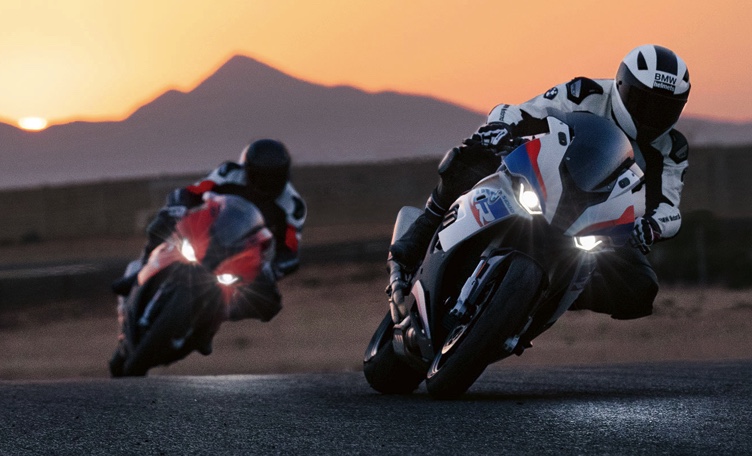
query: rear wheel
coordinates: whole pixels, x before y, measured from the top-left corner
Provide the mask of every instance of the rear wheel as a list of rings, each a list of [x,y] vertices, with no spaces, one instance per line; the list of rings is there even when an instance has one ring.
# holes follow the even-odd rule
[[[393,331],[393,324],[390,311],[384,318],[374,334],[366,350],[364,361],[364,374],[370,386],[375,390],[385,394],[408,394],[416,390],[424,378],[424,374],[415,370],[397,356],[392,345]]]
[[[480,376],[489,364],[511,354],[513,347],[504,347],[505,341],[519,334],[527,320],[536,302],[543,277],[541,268],[531,258],[520,255],[513,259],[505,275],[500,277],[493,283],[489,283],[485,303],[481,305],[475,315],[465,324],[460,324],[451,331],[435,358],[427,374],[426,385],[429,393],[432,397],[440,399],[454,399],[464,393]]]

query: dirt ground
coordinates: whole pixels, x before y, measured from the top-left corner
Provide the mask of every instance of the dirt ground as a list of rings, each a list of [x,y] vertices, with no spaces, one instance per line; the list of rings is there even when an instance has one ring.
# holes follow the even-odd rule
[[[149,375],[207,375],[347,371],[361,371],[364,349],[387,308],[384,290],[387,280],[383,262],[303,265],[299,272],[281,281],[284,309],[270,322],[246,321],[225,323],[215,339],[214,353],[206,357],[196,353],[173,365],[153,369]],[[522,356],[509,358],[501,363],[529,365],[577,364],[678,360],[748,359],[752,357],[752,290],[698,289],[664,287],[658,295],[654,316],[632,321],[615,321],[606,316],[586,311],[567,313]],[[73,300],[26,310],[5,318],[0,328],[0,379],[49,379],[108,376],[106,363],[115,345],[116,328],[114,300],[105,295],[98,302]]]

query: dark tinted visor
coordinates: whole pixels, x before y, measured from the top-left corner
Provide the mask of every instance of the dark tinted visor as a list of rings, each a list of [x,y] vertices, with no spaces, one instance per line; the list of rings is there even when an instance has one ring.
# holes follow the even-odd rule
[[[254,191],[264,196],[271,197],[276,197],[282,192],[287,182],[289,175],[287,168],[266,169],[262,168],[255,168],[257,169],[247,171],[247,175],[249,187]]]
[[[638,81],[625,81],[618,85],[618,90],[627,110],[637,124],[659,130],[664,131],[676,123],[686,103],[686,96],[679,97],[660,94],[656,89],[647,89]]]

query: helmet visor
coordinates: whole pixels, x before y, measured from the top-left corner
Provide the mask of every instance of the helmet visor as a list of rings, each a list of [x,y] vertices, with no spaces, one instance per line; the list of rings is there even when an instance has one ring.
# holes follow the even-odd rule
[[[248,183],[251,190],[259,195],[264,197],[275,198],[281,194],[286,185],[289,175],[289,171],[285,168],[271,169],[257,168],[251,170],[247,170]]]
[[[680,97],[668,96],[657,93],[654,89],[650,90],[631,84],[619,84],[619,92],[627,110],[635,122],[638,128],[643,127],[647,127],[654,130],[665,131],[677,122],[682,111],[686,103],[686,97]]]

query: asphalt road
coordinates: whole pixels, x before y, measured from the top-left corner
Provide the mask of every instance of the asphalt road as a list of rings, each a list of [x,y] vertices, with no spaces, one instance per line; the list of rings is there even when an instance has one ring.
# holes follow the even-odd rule
[[[137,454],[141,455],[234,454],[509,454],[728,455],[752,454],[752,361],[729,363],[685,363],[545,368],[491,367],[461,400],[447,402],[430,400],[423,387],[411,396],[384,396],[371,391],[360,372],[286,375],[203,377],[153,377],[138,379],[75,379],[60,381],[0,381],[0,455],[48,454]]]

